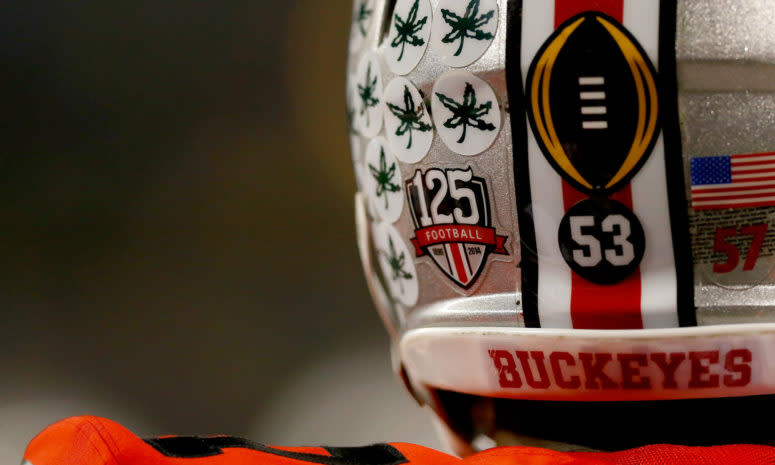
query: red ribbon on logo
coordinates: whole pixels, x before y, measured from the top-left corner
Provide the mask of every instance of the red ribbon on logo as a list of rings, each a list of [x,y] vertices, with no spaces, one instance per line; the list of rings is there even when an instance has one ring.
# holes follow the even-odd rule
[[[443,243],[468,243],[485,245],[494,247],[492,253],[499,254],[508,255],[505,245],[506,236],[497,235],[494,228],[471,225],[447,224],[445,225],[436,225],[416,230],[416,238],[411,239],[416,249],[416,255],[419,257],[426,255],[424,248]]]

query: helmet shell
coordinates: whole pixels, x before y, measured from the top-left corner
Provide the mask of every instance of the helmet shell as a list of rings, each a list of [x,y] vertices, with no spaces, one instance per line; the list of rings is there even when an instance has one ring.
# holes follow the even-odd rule
[[[625,0],[355,0],[349,50],[347,96],[350,133],[357,184],[356,209],[359,247],[371,293],[392,337],[395,365],[416,397],[439,412],[447,427],[456,424],[449,402],[441,402],[438,390],[495,399],[545,402],[631,402],[768,396],[775,393],[775,224],[775,85],[775,38],[769,26],[775,1]],[[459,451],[479,433],[456,430]]]

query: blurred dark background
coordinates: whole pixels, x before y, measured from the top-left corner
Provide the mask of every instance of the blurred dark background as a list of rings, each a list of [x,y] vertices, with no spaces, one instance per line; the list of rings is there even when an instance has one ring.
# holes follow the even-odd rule
[[[386,337],[365,289],[355,246],[352,207],[354,185],[344,118],[344,74],[351,8],[350,0],[222,1],[175,0],[101,1],[6,0],[0,8],[0,83],[2,87],[0,189],[0,459],[17,460],[32,434],[62,416],[86,413],[110,416],[143,435],[178,433],[258,435],[257,440],[276,443],[369,440],[356,435],[361,423],[391,424],[359,406],[373,404],[369,397],[386,389],[413,410],[397,383],[376,383],[371,371],[390,381]],[[298,432],[333,431],[341,435],[316,439],[298,436]],[[426,431],[426,424],[403,427],[398,417],[396,431]],[[373,437],[422,442],[422,438]]]

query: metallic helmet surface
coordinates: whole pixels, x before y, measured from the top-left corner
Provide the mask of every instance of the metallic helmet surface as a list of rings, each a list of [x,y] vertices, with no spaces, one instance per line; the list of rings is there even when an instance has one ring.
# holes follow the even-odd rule
[[[392,338],[395,368],[419,402],[431,406],[453,448],[461,452],[516,436],[524,443],[616,449],[652,442],[705,443],[769,441],[773,438],[740,418],[773,412],[775,385],[775,20],[774,0],[354,0],[347,72],[347,106],[355,174],[358,243],[371,294]]]

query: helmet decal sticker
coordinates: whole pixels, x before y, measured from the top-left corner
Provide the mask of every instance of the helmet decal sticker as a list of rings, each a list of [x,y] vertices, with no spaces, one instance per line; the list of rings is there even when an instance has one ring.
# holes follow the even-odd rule
[[[403,209],[404,200],[401,176],[397,160],[382,137],[377,137],[371,141],[367,147],[365,155],[365,171],[367,171],[366,190],[370,202],[380,218],[387,222],[392,223],[398,220]]]
[[[498,0],[440,0],[433,21],[432,47],[441,57],[442,62],[453,67],[462,67],[471,64],[484,54],[494,39],[498,26]]]
[[[658,118],[658,100],[654,68],[636,40],[615,19],[598,12],[586,12],[568,19],[546,42],[535,58],[528,73],[526,86],[528,117],[544,155],[563,178],[575,188],[589,194],[614,192],[619,189],[633,176],[646,160],[656,139]]]
[[[373,54],[366,54],[358,65],[355,78],[357,96],[358,96],[356,119],[356,129],[367,137],[373,137],[378,134],[382,126],[382,120],[383,112],[380,104],[382,96],[382,75],[377,56]]]
[[[517,118],[512,119],[519,218],[522,238],[522,293],[526,324],[534,326],[599,329],[632,329],[695,324],[691,293],[678,288],[692,285],[688,235],[676,235],[675,228],[686,231],[685,206],[675,91],[675,5],[657,0],[551,0],[523,0],[521,24],[509,24],[506,67],[511,101],[524,106],[529,126]]]
[[[412,255],[397,229],[386,223],[380,223],[375,229],[375,247],[377,251],[380,268],[388,285],[392,298],[407,306],[412,306],[417,302],[419,291],[417,275]]]
[[[573,271],[586,280],[600,284],[612,284],[622,281],[633,273],[642,259],[645,251],[645,235],[638,219],[627,207],[617,201],[605,198],[591,198],[582,201],[571,207],[561,221],[558,236],[559,246],[563,257]]]
[[[701,279],[704,283],[713,284],[729,290],[746,291],[754,288],[760,284],[768,283],[772,272],[775,268],[775,207],[761,207],[721,208],[703,208],[693,211],[691,234],[693,259]]]
[[[385,129],[387,138],[398,159],[406,163],[415,163],[421,160],[428,152],[433,140],[433,125],[420,93],[409,80],[399,77],[392,80],[387,86],[384,93],[385,117]]]
[[[473,175],[473,170],[470,166],[465,169],[432,169],[425,171],[417,170],[412,178],[406,181],[407,196],[409,200],[410,211],[415,228],[415,236],[412,240],[417,257],[430,257],[433,262],[446,276],[463,289],[467,289],[475,283],[485,266],[489,255],[493,253],[505,255],[509,254],[505,247],[506,236],[498,234],[493,226],[487,183],[484,179]]]
[[[775,153],[724,155],[692,158],[690,162],[691,196],[693,210],[698,210],[771,206],[775,204]]]
[[[462,155],[476,155],[487,149],[495,140],[500,130],[501,120],[500,108],[496,97],[490,86],[483,80],[466,71],[452,71],[443,75],[433,86],[431,105],[438,132],[441,138],[450,149]]]
[[[374,14],[374,0],[355,0],[353,7],[349,47],[351,52],[356,52],[362,47],[369,32]]]
[[[429,0],[398,0],[396,4],[390,30],[388,35],[389,45],[386,49],[385,58],[390,70],[399,75],[404,75],[412,71],[421,60],[428,46],[431,33],[432,8]]]

